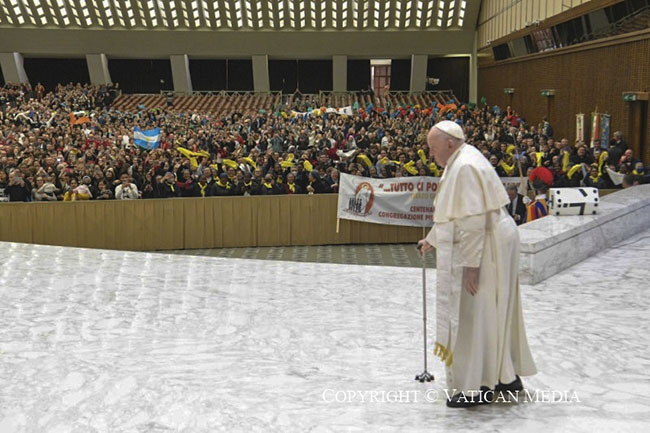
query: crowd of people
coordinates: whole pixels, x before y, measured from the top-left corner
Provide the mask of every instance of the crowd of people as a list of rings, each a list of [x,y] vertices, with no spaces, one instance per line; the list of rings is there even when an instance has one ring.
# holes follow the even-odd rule
[[[429,159],[426,143],[427,130],[440,119],[452,120],[463,126],[467,143],[476,146],[491,163],[500,176],[527,176],[532,182],[543,178],[547,186],[594,186],[598,188],[616,188],[623,176],[623,184],[644,183],[647,170],[627,146],[620,133],[615,133],[611,143],[570,143],[567,138],[555,139],[549,122],[530,125],[508,106],[504,111],[495,106],[448,103],[428,107],[404,106],[390,108],[356,107],[352,114],[327,113],[319,107],[308,107],[309,113],[297,115],[286,107],[227,113],[182,112],[170,106],[140,107],[134,112],[120,112],[111,106],[119,91],[119,86],[61,85],[46,93],[40,84],[33,88],[26,85],[7,85],[0,89],[0,201],[63,201],[246,195],[337,193],[339,173],[379,178],[425,175],[440,176],[443,169]],[[136,145],[133,136],[135,127],[145,130],[161,128],[159,146],[149,151]]]

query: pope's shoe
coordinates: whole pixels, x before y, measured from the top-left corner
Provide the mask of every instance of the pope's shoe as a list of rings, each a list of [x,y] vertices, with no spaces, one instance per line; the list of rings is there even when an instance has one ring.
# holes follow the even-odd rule
[[[500,382],[495,388],[495,392],[497,393],[501,392],[505,392],[504,393],[509,391],[514,393],[520,391],[524,390],[522,382],[519,376],[517,375],[515,380],[512,382],[508,384],[504,384]]]
[[[454,408],[468,408],[480,405],[488,404],[492,403],[494,396],[494,391],[490,390],[488,387],[482,386],[478,394],[470,395],[466,395],[462,393],[457,394],[448,399],[446,403],[447,407]]]

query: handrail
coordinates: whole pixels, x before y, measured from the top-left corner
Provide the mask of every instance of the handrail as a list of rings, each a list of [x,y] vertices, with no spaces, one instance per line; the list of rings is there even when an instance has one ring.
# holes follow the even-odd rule
[[[650,4],[624,17],[613,23],[610,23],[608,26],[590,34],[581,36],[577,41],[578,43],[590,40],[598,39],[600,37],[607,36],[607,34],[621,27],[628,22],[644,14],[650,10]]]
[[[191,93],[186,92],[182,91],[166,90],[160,90],[160,96],[166,96],[169,94],[185,96],[205,95],[206,96],[238,96],[236,95],[245,96],[250,95],[254,96],[263,95],[282,96],[282,91],[271,91],[265,92],[247,91],[225,90],[192,91]]]
[[[423,91],[418,91],[414,92],[406,91],[390,91],[387,93],[382,93],[381,96],[400,95],[433,95],[447,93],[453,93],[453,89],[445,89],[447,90]],[[341,95],[345,96],[348,95],[353,96],[357,96],[360,91],[346,91],[342,92],[340,91],[336,92],[332,91],[319,91],[320,96],[329,96],[331,95],[336,96]]]

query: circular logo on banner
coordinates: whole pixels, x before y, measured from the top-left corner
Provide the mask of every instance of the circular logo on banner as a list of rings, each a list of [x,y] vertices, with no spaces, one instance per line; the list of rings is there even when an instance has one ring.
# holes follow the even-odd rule
[[[374,192],[373,188],[371,184],[367,182],[361,182],[357,187],[355,191],[355,195],[353,200],[350,204],[350,210],[360,215],[364,216],[369,214],[371,209],[373,205],[374,197]]]

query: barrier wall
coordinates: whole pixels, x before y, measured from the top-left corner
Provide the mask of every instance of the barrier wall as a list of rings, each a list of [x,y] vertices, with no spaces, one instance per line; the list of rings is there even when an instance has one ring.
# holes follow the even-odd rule
[[[607,195],[600,201],[597,214],[578,216],[548,216],[523,225],[519,229],[521,245],[520,266],[520,281],[526,284],[536,284],[630,237],[650,228],[650,185],[640,185]],[[601,264],[605,269],[607,264]]]
[[[110,249],[147,251],[156,250],[234,247],[415,242],[422,237],[422,229],[415,227],[389,226],[341,220],[338,235],[336,230],[337,194],[320,195],[229,197],[162,199],[123,201],[4,203],[0,204],[0,241]]]

